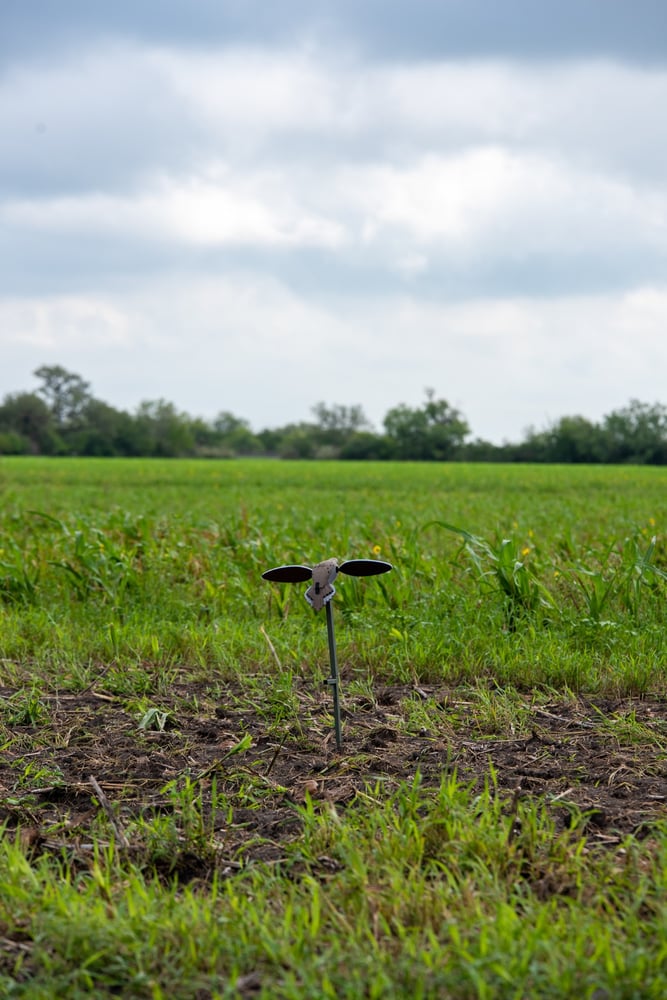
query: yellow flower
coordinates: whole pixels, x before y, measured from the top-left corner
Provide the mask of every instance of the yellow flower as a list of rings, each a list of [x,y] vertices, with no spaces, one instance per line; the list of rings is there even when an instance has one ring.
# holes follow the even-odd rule
[[[524,556],[528,555],[530,552],[530,547],[526,546],[525,547],[521,549],[521,555]]]
[[[650,517],[648,522],[651,527],[654,527],[656,522],[654,517]]]
[[[381,548],[379,544],[377,544],[373,546],[372,551],[375,556],[379,555],[381,551]]]

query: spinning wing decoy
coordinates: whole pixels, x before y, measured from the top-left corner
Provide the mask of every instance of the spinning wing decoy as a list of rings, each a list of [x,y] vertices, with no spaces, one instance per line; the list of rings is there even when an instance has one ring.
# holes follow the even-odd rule
[[[275,582],[301,582],[312,578],[312,583],[305,594],[305,598],[315,611],[321,610],[335,595],[334,580],[339,572],[354,576],[367,576],[376,575],[390,571],[393,567],[390,563],[380,560],[359,559],[347,560],[339,566],[336,558],[330,558],[319,563],[312,568],[302,565],[285,565],[265,571],[262,575],[264,579]]]

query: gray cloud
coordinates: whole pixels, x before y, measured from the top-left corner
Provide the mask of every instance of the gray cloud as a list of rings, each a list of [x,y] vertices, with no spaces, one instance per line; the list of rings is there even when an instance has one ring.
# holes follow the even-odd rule
[[[171,170],[188,170],[205,138],[194,120],[179,107],[178,95],[165,91],[163,75],[147,53],[132,47],[104,46],[42,65],[25,64],[7,72],[0,88],[1,157],[0,162],[0,196],[80,193],[87,191],[131,189],[168,164]]]
[[[133,0],[120,0],[103,6],[83,0],[67,0],[56,5],[49,0],[4,0],[0,53],[8,60],[60,47],[77,48],[100,36],[183,46],[225,45],[230,38],[245,43],[288,45],[310,37],[336,45],[352,39],[362,52],[381,58],[443,58],[504,56],[517,59],[611,57],[623,60],[665,62],[667,11],[662,0],[633,0],[633,4],[606,0],[562,0],[557,4],[543,4],[530,0],[507,0],[493,5],[486,0],[412,0],[409,4],[370,0],[286,0],[279,4],[256,0],[196,0],[184,5],[181,0],[147,0],[139,5]]]
[[[49,246],[55,254],[49,282],[67,257],[75,281],[77,252],[86,275],[98,264],[101,277],[126,265],[128,272],[171,264],[214,267],[230,247],[288,276],[309,251],[323,258],[323,274],[385,273],[392,279],[426,286],[443,272],[443,289],[455,284],[466,295],[506,276],[530,273],[535,290],[567,287],[568,275],[579,281],[583,261],[594,283],[625,270],[630,282],[643,266],[652,274],[662,265],[667,247],[667,192],[661,172],[667,145],[656,141],[650,110],[667,103],[667,72],[633,70],[606,63],[572,67],[562,63],[544,70],[504,62],[367,67],[355,60],[328,61],[309,51],[232,50],[205,55],[133,48],[96,50],[65,64],[8,77],[0,99],[0,129],[6,137],[0,218],[7,251],[6,284],[18,280],[31,253],[48,264]],[[28,142],[16,123],[38,117],[38,95],[46,95],[45,132],[33,129]],[[33,269],[36,289],[44,271]]]

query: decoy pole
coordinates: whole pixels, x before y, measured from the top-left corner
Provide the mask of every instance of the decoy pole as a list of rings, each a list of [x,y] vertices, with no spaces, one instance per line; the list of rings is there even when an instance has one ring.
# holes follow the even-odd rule
[[[335,736],[337,749],[341,750],[342,744],[341,719],[339,689],[339,680],[332,604],[330,600],[326,605],[326,612],[330,667],[330,675],[328,683],[332,690]]]

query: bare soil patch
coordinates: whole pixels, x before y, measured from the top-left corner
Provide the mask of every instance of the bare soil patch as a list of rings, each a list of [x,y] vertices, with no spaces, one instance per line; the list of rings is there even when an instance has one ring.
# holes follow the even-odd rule
[[[667,818],[667,702],[658,699],[560,702],[530,708],[520,731],[501,738],[484,735],[459,691],[433,687],[378,687],[371,696],[344,698],[344,747],[338,752],[332,734],[328,693],[298,692],[299,714],[279,720],[256,707],[248,707],[241,691],[232,687],[213,701],[207,685],[183,683],[156,704],[170,712],[164,731],[139,729],[140,715],[125,710],[120,700],[103,691],[47,696],[48,720],[38,725],[5,725],[0,760],[0,819],[9,831],[21,827],[23,839],[36,851],[57,851],[86,863],[101,819],[113,814],[121,834],[128,833],[128,856],[146,862],[146,846],[137,832],[136,819],[173,815],[180,823],[182,806],[168,785],[188,777],[201,799],[210,837],[207,848],[197,849],[184,831],[181,847],[153,864],[166,875],[206,879],[214,869],[231,873],[252,862],[281,860],[286,844],[299,836],[302,820],[297,807],[307,797],[344,808],[370,782],[390,792],[419,772],[425,785],[436,785],[448,773],[482,788],[493,767],[498,792],[512,802],[523,796],[543,798],[560,826],[570,824],[574,806],[587,814],[586,834],[594,843],[616,845],[626,835],[646,836],[655,820]],[[431,705],[431,728],[410,729],[406,711],[418,699]],[[212,789],[227,796],[227,809],[211,810]],[[107,801],[101,803],[90,778],[95,780]],[[242,738],[253,741],[247,750],[238,749]],[[14,692],[2,689],[0,697],[9,698]]]

